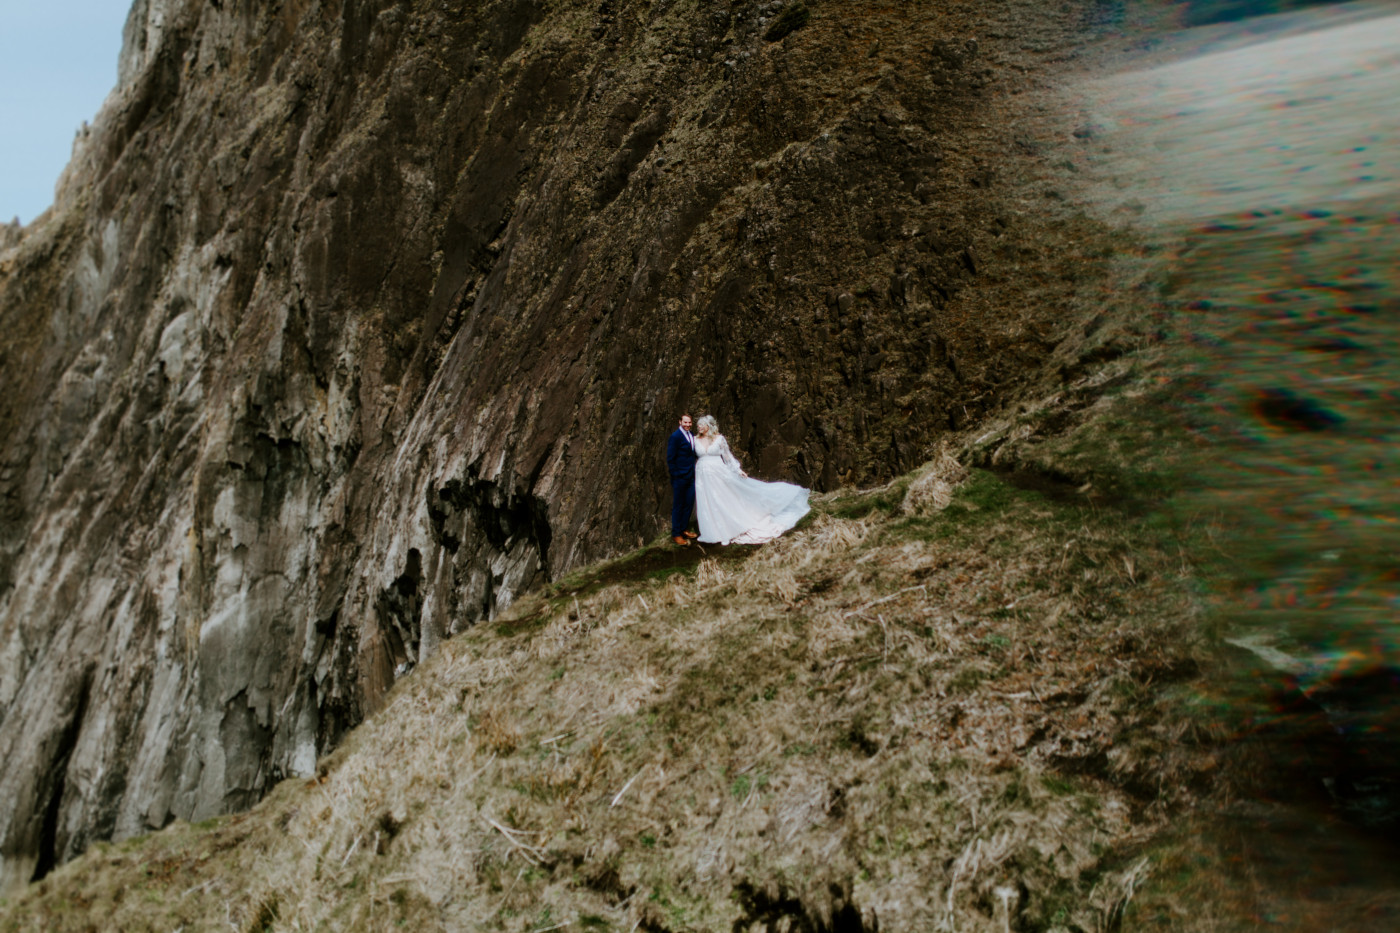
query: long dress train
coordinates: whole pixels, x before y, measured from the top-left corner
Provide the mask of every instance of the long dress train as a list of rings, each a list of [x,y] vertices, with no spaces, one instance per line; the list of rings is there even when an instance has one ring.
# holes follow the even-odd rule
[[[701,542],[725,544],[760,544],[773,540],[794,526],[810,509],[807,489],[784,482],[765,482],[748,477],[743,473],[722,435],[711,439],[697,439],[695,449],[698,456],[695,469],[696,508]]]

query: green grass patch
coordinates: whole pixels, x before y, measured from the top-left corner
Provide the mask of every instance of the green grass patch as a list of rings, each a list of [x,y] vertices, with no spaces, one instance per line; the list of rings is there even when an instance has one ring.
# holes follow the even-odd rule
[[[993,677],[991,672],[972,667],[964,667],[948,681],[946,689],[950,693],[971,693],[983,682]]]
[[[903,502],[910,480],[910,476],[904,476],[885,486],[870,490],[857,491],[838,494],[826,504],[825,511],[837,518],[852,520],[865,518],[875,515],[889,516],[895,513]]]

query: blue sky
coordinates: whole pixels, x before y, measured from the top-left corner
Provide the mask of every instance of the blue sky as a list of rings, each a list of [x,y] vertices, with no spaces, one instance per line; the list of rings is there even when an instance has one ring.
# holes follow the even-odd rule
[[[122,29],[131,0],[0,0],[0,223],[17,216],[27,224],[52,203],[54,184],[70,156],[74,134],[83,121],[91,121],[115,83]]]

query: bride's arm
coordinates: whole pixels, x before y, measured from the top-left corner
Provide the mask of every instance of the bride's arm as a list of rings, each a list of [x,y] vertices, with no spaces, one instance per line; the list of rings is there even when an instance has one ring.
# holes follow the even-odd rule
[[[726,439],[721,436],[718,441],[719,447],[719,453],[723,462],[736,473],[741,476],[747,475],[742,469],[738,460],[732,453]]]

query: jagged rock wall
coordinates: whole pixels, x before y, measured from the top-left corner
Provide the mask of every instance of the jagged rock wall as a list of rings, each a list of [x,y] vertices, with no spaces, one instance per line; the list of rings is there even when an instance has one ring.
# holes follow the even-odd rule
[[[78,142],[50,213],[0,246],[0,720],[0,855],[7,887],[39,875],[92,842],[249,806],[281,776],[304,773],[442,638],[491,615],[525,587],[659,533],[670,501],[660,451],[680,409],[713,411],[755,474],[826,488],[885,477],[916,464],[939,431],[972,417],[1046,345],[1007,311],[971,317],[952,300],[978,274],[978,242],[1006,226],[987,190],[992,174],[961,141],[990,118],[982,89],[997,74],[977,52],[976,25],[1047,14],[1030,2],[811,5],[809,20],[777,4],[722,0],[562,2],[433,0],[136,0],[125,35],[118,88]]]

